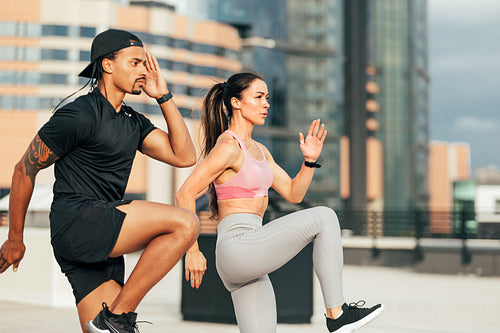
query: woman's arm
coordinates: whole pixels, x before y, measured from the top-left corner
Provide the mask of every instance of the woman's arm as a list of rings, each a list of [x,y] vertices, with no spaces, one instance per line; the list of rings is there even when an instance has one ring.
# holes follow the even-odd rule
[[[241,150],[237,146],[232,139],[229,140],[221,139],[212,150],[209,154],[195,169],[185,181],[176,194],[175,199],[178,206],[189,210],[196,214],[196,199],[200,193],[204,191],[207,187],[225,171],[233,166],[237,161],[240,156]],[[206,259],[199,250],[198,244],[196,241],[191,248],[187,251],[185,259],[185,269],[186,280],[191,282],[192,288],[199,288],[206,268]]]
[[[272,187],[287,200],[293,203],[298,203],[302,201],[312,180],[314,172],[314,168],[308,167],[303,164],[300,170],[292,180],[287,173],[276,163],[267,149],[265,149],[266,157],[273,172],[273,182]],[[320,119],[313,121],[305,138],[302,133],[299,134],[300,146],[305,161],[311,162],[315,162],[321,153],[323,145],[327,132],[324,128],[324,124],[320,124]]]

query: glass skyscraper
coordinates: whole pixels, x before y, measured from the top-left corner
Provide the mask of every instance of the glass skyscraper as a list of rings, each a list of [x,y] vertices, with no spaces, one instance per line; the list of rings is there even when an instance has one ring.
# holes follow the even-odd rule
[[[328,134],[319,162],[323,165],[316,172],[309,193],[309,198],[316,204],[320,203],[339,208],[340,204],[339,188],[340,176],[339,140],[342,132],[342,106],[343,90],[342,83],[343,79],[342,62],[342,1],[319,0],[313,1],[289,0],[287,4],[287,21],[288,43],[296,48],[300,48],[302,52],[288,52],[287,61],[287,112],[289,119],[287,126],[296,132],[301,131],[307,131],[309,124],[315,119],[319,118],[325,123]],[[289,147],[290,152],[297,151],[296,136]],[[294,161],[295,165],[300,164],[299,160]]]
[[[379,87],[379,91],[374,98],[381,107],[376,117],[380,124],[380,129],[376,134],[383,144],[384,188],[383,203],[385,212],[425,208],[428,200],[427,176],[428,136],[428,82],[427,61],[426,0],[383,0],[370,2],[369,65],[374,68],[373,79]],[[396,223],[400,230],[409,228],[412,222],[405,219]]]

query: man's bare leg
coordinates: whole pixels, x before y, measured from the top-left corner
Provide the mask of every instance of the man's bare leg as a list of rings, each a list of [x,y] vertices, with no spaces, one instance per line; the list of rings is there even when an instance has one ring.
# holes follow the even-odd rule
[[[110,280],[105,282],[95,289],[89,294],[82,299],[77,305],[78,314],[81,327],[84,333],[89,333],[86,329],[85,325],[88,321],[93,319],[102,309],[101,302],[105,302],[110,305],[115,299],[120,292],[122,288],[120,284],[113,280]]]
[[[147,292],[169,272],[192,245],[198,236],[199,230],[199,220],[192,212],[176,207],[157,203],[142,201],[134,201],[129,204],[117,208],[127,214],[118,238],[110,257],[115,257],[142,249],[144,250],[139,260],[115,301],[108,307],[111,312],[118,314],[134,311]]]
[[[148,291],[168,273],[195,241],[199,232],[199,220],[192,212],[177,207],[146,201],[134,201],[129,204],[116,207],[127,214],[115,246],[109,257],[115,257],[140,250],[144,250],[130,276],[123,287],[117,292],[116,286],[120,286],[115,282],[110,284],[104,283],[80,302],[78,306],[81,324],[90,321],[102,310],[101,304],[105,301],[109,306],[109,310],[116,314],[134,312],[137,307]],[[100,294],[104,299],[98,299]],[[89,301],[85,299],[90,296]]]

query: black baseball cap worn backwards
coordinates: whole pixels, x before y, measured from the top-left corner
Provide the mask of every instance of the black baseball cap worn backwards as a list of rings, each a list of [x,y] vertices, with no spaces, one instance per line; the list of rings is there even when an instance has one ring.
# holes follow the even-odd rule
[[[94,39],[91,48],[91,61],[78,76],[90,78],[95,77],[95,73],[93,71],[95,61],[101,57],[125,48],[132,46],[138,46],[143,47],[142,41],[135,35],[127,31],[115,29],[110,29],[98,34]]]

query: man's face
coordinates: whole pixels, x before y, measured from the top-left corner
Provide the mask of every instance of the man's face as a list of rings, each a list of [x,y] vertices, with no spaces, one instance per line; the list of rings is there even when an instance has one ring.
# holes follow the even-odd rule
[[[145,85],[146,81],[145,77],[147,73],[147,70],[145,66],[145,52],[143,48],[138,46],[132,46],[123,49],[118,52],[114,60],[112,60],[112,78],[116,87],[126,93],[139,95],[142,91],[142,87]]]

